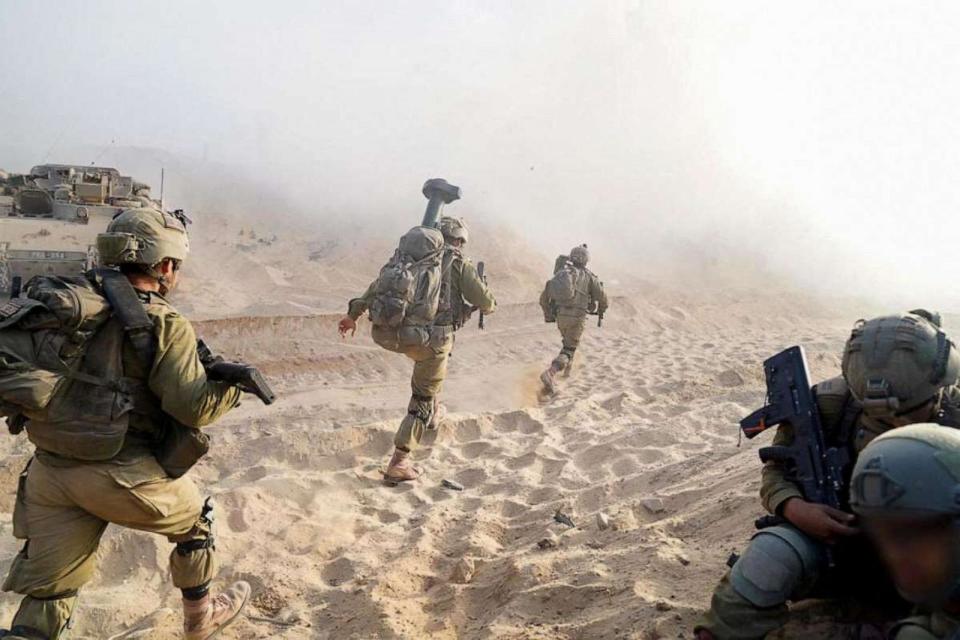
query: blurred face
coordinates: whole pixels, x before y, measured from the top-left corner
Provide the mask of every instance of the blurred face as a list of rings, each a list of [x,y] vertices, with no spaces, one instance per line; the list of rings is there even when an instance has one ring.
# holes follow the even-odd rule
[[[960,574],[960,530],[954,519],[945,516],[919,518],[897,517],[876,517],[862,518],[864,527],[876,545],[901,594],[911,602],[938,605],[948,596]]]

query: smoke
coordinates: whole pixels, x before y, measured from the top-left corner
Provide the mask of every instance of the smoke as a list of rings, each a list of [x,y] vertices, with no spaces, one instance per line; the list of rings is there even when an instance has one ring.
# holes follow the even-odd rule
[[[158,187],[160,165],[166,166],[170,197],[206,207],[218,202],[326,226],[400,229],[419,215],[423,202],[417,190],[426,177],[444,176],[465,189],[457,213],[513,227],[547,255],[587,241],[601,264],[649,278],[716,287],[741,282],[773,287],[782,282],[829,294],[867,296],[894,306],[960,307],[960,295],[942,284],[960,265],[952,245],[957,232],[960,89],[960,50],[955,46],[960,10],[954,3],[849,2],[845,3],[696,2],[621,0],[593,3],[561,0],[308,3],[87,1],[81,10],[51,15],[48,5],[21,0],[0,4],[0,48],[6,92],[0,104],[0,165],[15,171],[45,161],[113,163]]]

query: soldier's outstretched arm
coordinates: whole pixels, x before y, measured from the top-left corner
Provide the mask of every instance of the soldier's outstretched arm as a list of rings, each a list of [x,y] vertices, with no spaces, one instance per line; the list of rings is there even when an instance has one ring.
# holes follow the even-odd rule
[[[376,280],[373,280],[361,297],[350,300],[348,304],[348,311],[347,315],[355,321],[361,317],[368,309],[374,296],[376,284]]]
[[[479,310],[488,315],[494,312],[496,308],[496,301],[494,296],[489,288],[478,275],[476,267],[471,263],[465,260],[463,266],[461,280],[461,293],[464,299],[470,304],[477,307]]]
[[[239,404],[242,393],[237,387],[224,382],[215,382],[208,379],[197,352],[197,341],[195,333],[189,322],[178,314],[171,314],[156,319],[157,352],[148,380],[149,389],[160,399],[162,410],[181,423],[194,427],[201,427],[212,423]]]
[[[341,337],[346,337],[347,334],[355,335],[357,328],[357,320],[369,309],[374,293],[376,285],[376,280],[370,284],[365,292],[361,297],[350,300],[348,304],[348,313],[338,322],[338,330]]]

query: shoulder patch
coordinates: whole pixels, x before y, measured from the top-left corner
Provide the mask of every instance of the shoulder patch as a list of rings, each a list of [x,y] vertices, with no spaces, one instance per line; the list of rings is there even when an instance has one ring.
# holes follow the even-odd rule
[[[814,388],[818,397],[825,397],[829,396],[838,397],[845,397],[849,391],[848,385],[845,379],[841,376],[837,376],[817,383]]]
[[[849,387],[841,375],[821,382],[814,386],[814,392],[821,419],[825,430],[831,431],[842,428],[849,394]]]
[[[23,308],[24,305],[21,298],[19,298],[10,300],[1,306],[0,307],[0,320],[10,318]]]
[[[28,314],[33,309],[45,306],[40,302],[30,298],[16,298],[8,301],[0,307],[0,329],[12,325]]]

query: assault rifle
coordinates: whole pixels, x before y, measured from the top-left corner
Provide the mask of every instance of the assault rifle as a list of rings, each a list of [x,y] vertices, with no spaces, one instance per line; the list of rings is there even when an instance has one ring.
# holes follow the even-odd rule
[[[266,405],[272,404],[276,398],[274,393],[259,370],[255,367],[241,363],[227,362],[220,356],[215,356],[201,338],[197,343],[197,349],[200,360],[210,380],[223,381],[238,387],[244,392],[254,394]]]
[[[604,318],[605,310],[603,311],[598,312],[598,325],[597,323],[598,329],[602,327],[603,320]],[[603,289],[603,282],[600,282],[600,288]]]
[[[481,261],[477,263],[477,273],[481,281],[486,285],[487,283],[487,278],[485,274],[485,262]],[[484,312],[480,309],[479,314],[478,327],[481,331],[485,329],[485,316]]]
[[[789,424],[793,429],[794,440],[790,446],[770,446],[759,449],[760,459],[765,463],[772,461],[781,465],[786,469],[788,479],[797,484],[805,500],[843,510],[845,506],[845,473],[850,461],[849,453],[842,449],[827,446],[815,396],[809,380],[808,368],[803,348],[796,345],[767,359],[764,363],[767,391],[766,405],[740,421],[741,432],[750,440],[769,428],[782,424]],[[757,519],[756,526],[760,529],[786,522],[781,516],[770,515]]]

